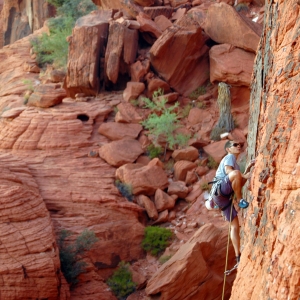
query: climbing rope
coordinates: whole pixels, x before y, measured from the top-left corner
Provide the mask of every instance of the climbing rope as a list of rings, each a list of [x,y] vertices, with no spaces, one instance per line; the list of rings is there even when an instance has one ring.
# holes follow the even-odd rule
[[[232,200],[230,214],[230,220],[228,228],[228,233],[227,248],[226,252],[225,269],[224,274],[223,285],[222,300],[224,300],[225,288],[226,283],[226,279],[227,273],[226,275],[227,268],[228,258],[229,246],[230,236],[231,222],[232,214],[233,202],[233,198]]]

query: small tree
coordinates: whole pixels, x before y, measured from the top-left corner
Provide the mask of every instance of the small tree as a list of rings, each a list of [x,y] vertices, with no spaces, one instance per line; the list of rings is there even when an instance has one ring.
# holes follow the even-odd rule
[[[178,114],[177,115],[176,110],[180,104],[177,102],[171,106],[166,107],[167,101],[165,98],[159,98],[156,96],[162,93],[160,90],[154,93],[155,103],[148,98],[143,98],[143,102],[147,108],[151,109],[152,113],[148,117],[142,124],[149,132],[154,138],[153,143],[158,147],[158,141],[159,137],[163,136],[166,141],[165,149],[164,154],[167,148],[174,149],[175,146],[181,146],[185,145],[190,137],[191,136],[186,135],[184,139],[183,136],[184,135],[176,133],[176,130],[181,127]]]
[[[78,283],[78,279],[77,278],[80,274],[85,272],[85,268],[87,264],[83,261],[81,261],[83,254],[87,251],[91,249],[94,244],[98,239],[93,231],[85,230],[79,235],[74,243],[67,243],[66,239],[73,234],[66,230],[61,230],[59,237],[58,244],[60,255],[61,269],[67,281],[72,287]]]

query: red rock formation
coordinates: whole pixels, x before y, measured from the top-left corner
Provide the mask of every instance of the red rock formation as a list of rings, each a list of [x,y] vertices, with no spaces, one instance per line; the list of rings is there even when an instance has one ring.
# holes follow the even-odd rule
[[[153,276],[149,281],[146,288],[147,295],[152,296],[159,294],[159,299],[170,299],[174,300],[191,299],[208,299],[206,300],[220,299],[219,292],[223,284],[223,267],[226,251],[227,227],[217,228],[213,224],[208,224],[199,229],[190,240],[187,241]],[[230,287],[234,279],[234,275],[226,276],[226,282],[225,299],[228,299],[230,292]],[[233,257],[230,256],[229,264],[233,264]]]
[[[92,12],[92,13],[77,20],[76,24],[73,30],[72,35],[69,39],[68,73],[66,79],[66,86],[70,95],[74,97],[76,93],[85,93],[88,95],[95,95],[100,89],[100,82],[104,80],[104,66],[101,67],[101,57],[103,61],[105,53],[105,49],[107,41],[108,31],[108,21],[112,14],[112,10],[100,10]]]
[[[15,167],[18,171],[26,163],[36,182],[30,184],[31,190],[39,190],[40,195],[39,210],[45,204],[51,216],[50,221],[47,211],[38,212],[33,216],[45,219],[44,226],[51,226],[51,221],[56,232],[62,229],[71,230],[75,235],[81,233],[86,227],[95,232],[99,240],[94,250],[90,252],[87,259],[89,272],[81,280],[90,284],[88,289],[81,285],[72,294],[76,295],[80,294],[80,299],[90,299],[94,296],[98,299],[113,299],[106,286],[103,282],[111,273],[110,268],[115,268],[120,260],[130,261],[139,258],[144,255],[140,245],[144,232],[144,227],[138,220],[142,220],[143,209],[135,204],[129,202],[122,197],[114,185],[115,177],[115,170],[98,157],[92,155],[94,150],[99,148],[98,143],[106,143],[107,139],[98,134],[97,130],[104,119],[113,109],[107,104],[115,102],[111,96],[99,95],[99,98],[84,102],[77,102],[65,99],[62,104],[46,109],[23,106],[23,99],[19,95],[26,91],[26,86],[21,79],[31,75],[25,74],[22,67],[29,55],[29,40],[22,40],[0,50],[1,63],[0,74],[0,81],[5,83],[1,88],[1,108],[7,106],[7,114],[2,116],[0,124],[1,142],[0,148],[2,152],[12,152],[20,158],[20,162],[14,162]],[[36,272],[37,277],[34,284],[29,280],[21,284],[27,292],[31,290],[34,298],[40,298],[38,294],[34,296],[35,291],[39,288],[49,294],[43,298],[56,299],[49,296],[52,292],[58,293],[55,264],[51,260],[51,267],[46,267],[49,260],[43,261],[47,249],[54,249],[48,227],[43,232],[34,235],[43,238],[43,233],[47,233],[47,240],[36,245],[36,257],[40,259],[39,265],[33,260],[26,260],[23,265],[30,272],[30,276],[35,276],[31,271]],[[13,296],[19,288],[14,279],[13,288],[6,299],[23,299]],[[29,231],[23,234],[24,238],[34,246],[34,238]],[[22,246],[22,239],[16,239],[15,249]],[[2,258],[2,265],[9,264],[11,260]],[[23,270],[16,267],[16,272],[20,272],[20,276],[24,276]],[[11,198],[10,196],[5,203],[6,207]],[[100,284],[102,288],[94,288]],[[1,193],[6,193],[4,187]],[[56,263],[59,268],[58,257]],[[55,251],[50,254],[55,256]],[[43,273],[46,277],[42,280]],[[132,240],[129,246],[128,240]],[[36,229],[40,228],[38,223]],[[115,95],[116,100],[119,96]]]
[[[151,48],[150,53],[151,63],[158,74],[162,76],[170,85],[173,89],[182,94],[188,95],[207,80],[208,73],[204,71],[208,69],[207,53],[208,49],[205,45],[205,39],[203,36],[201,27],[194,24],[187,27],[175,25],[166,29],[158,40],[154,44]]]
[[[204,29],[207,35],[211,37],[215,41],[219,43],[228,43],[235,46],[239,47],[248,51],[256,52],[260,37],[261,33],[261,26],[255,23],[250,20],[239,15],[233,7],[224,3],[217,3],[209,7],[206,18],[204,24]],[[225,15],[227,21],[225,26],[224,19]]]
[[[252,86],[248,143],[249,158],[256,158],[256,162],[252,177],[251,187],[252,191],[248,197],[251,204],[245,215],[243,233],[243,249],[241,262],[233,288],[231,299],[248,300],[261,299],[295,300],[299,299],[300,291],[300,269],[299,260],[300,246],[299,242],[300,236],[299,215],[300,205],[299,192],[300,188],[299,141],[299,134],[300,130],[299,119],[300,94],[299,89],[299,59],[300,47],[298,34],[300,29],[299,4],[291,0],[286,1],[266,1],[266,22],[264,26],[262,39],[258,51]]]
[[[1,258],[1,282],[0,289],[1,299],[26,299],[30,298],[69,299],[68,294],[68,287],[62,284],[60,268],[59,254],[55,239],[51,218],[41,195],[38,185],[26,163],[13,156],[5,154],[1,154],[0,158],[1,176],[0,174],[1,197],[0,207],[1,215],[0,219],[1,235],[0,260]]]
[[[228,84],[242,86],[250,86],[252,72],[254,63],[255,55],[252,53],[233,46],[228,44],[223,44],[212,47],[209,53],[210,57],[210,80],[212,83],[219,82],[225,82]]]
[[[36,1],[29,2],[24,0],[12,0],[8,1],[2,1],[3,5],[2,12],[1,9],[1,2],[0,5],[0,49],[4,46],[12,43],[32,33],[43,26],[45,20],[51,16],[52,12],[48,6],[46,0]]]

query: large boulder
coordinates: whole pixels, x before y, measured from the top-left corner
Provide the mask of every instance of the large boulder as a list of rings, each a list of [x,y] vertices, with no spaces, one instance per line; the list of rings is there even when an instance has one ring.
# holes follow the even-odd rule
[[[207,15],[204,24],[204,29],[207,35],[213,40],[218,43],[227,43],[246,50],[252,52],[256,52],[262,31],[262,25],[255,23],[239,14],[233,7],[225,3],[217,3],[210,6],[207,11]]]
[[[102,123],[97,131],[101,134],[112,140],[128,139],[129,138],[133,139],[137,138],[140,132],[143,128],[140,124],[131,124],[112,122],[108,122],[106,123]]]
[[[137,195],[141,194],[148,195],[153,195],[157,189],[165,189],[168,185],[168,179],[166,174],[161,166],[151,164],[151,162],[146,166],[139,164],[128,164],[124,165],[116,170],[116,177],[123,182],[131,185],[132,187],[133,194]]]
[[[45,108],[51,107],[61,103],[63,99],[67,96],[65,89],[61,88],[60,84],[42,84],[38,86],[37,86],[34,91],[30,96],[27,103],[28,106],[33,106]]]
[[[233,46],[229,44],[222,44],[220,45],[213,46],[209,52],[210,62],[210,80],[212,83],[219,82],[223,82],[234,85],[243,86],[250,86],[252,71],[253,73],[253,69],[255,54]]]
[[[133,162],[143,153],[143,150],[140,143],[136,140],[132,139],[123,139],[119,140],[103,145],[99,150],[99,156],[103,159],[109,164],[113,166],[118,167],[128,163]]]
[[[174,300],[191,299],[202,299],[211,300],[218,299],[222,292],[224,265],[226,258],[227,227],[218,228],[211,224],[207,224],[202,227],[183,245],[179,249],[168,261],[163,264],[147,283],[146,292],[147,296],[153,296],[159,294],[161,299],[170,299]],[[232,284],[235,274],[230,274],[226,279],[225,299],[229,298]],[[234,261],[234,253],[232,248],[230,248],[229,257],[229,265],[233,267]]]
[[[88,95],[96,95],[100,87],[100,81],[103,80],[103,70],[100,65],[101,57],[103,58],[105,54],[104,51],[107,40],[109,23],[108,22],[112,15],[112,10],[98,10],[78,19],[72,32],[72,36],[68,38],[69,44],[68,69],[66,79],[66,86],[69,92],[70,96],[74,97],[76,93],[85,93]]]
[[[195,22],[191,25],[187,26],[183,26],[176,24],[166,29],[153,45],[150,50],[150,57],[152,66],[161,77],[168,82],[173,89],[181,94],[188,95],[205,82],[208,78],[208,54],[209,49],[205,44],[205,39],[202,33],[202,28]]]

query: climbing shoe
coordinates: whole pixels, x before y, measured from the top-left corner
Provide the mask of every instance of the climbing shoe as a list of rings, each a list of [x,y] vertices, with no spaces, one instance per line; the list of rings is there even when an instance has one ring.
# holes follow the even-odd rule
[[[249,204],[245,199],[241,199],[238,205],[239,207],[244,209],[248,207],[249,205]]]

